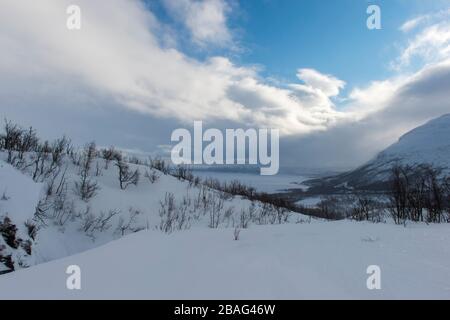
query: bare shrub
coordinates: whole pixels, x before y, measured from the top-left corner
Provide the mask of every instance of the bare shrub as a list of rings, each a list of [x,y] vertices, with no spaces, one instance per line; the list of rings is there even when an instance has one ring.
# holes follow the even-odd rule
[[[139,170],[137,169],[132,172],[129,167],[126,163],[120,160],[116,160],[115,166],[117,167],[119,171],[119,176],[118,174],[120,189],[125,190],[128,186],[133,185],[137,185],[139,181],[139,175],[140,177]]]
[[[229,227],[230,225],[230,221],[231,221],[233,226],[235,225],[234,220],[234,207],[229,207],[224,211],[223,218],[224,221],[227,221],[226,227]]]
[[[150,173],[147,169],[144,174],[144,177],[148,179],[153,185],[155,183],[159,180],[160,176],[155,172],[157,171],[151,170]]]
[[[112,161],[117,160],[122,160],[122,154],[118,151],[112,146],[111,147],[106,149],[102,149],[100,153],[102,158],[105,160],[105,164],[104,168],[106,171],[109,167],[109,163]]]
[[[151,158],[153,157],[149,157],[149,166],[152,168],[162,172],[162,173],[166,175],[170,173],[170,167],[167,161],[158,156],[159,157]]]
[[[286,223],[289,221],[290,213],[286,208],[280,207],[276,207],[277,220],[278,224],[281,224]]]
[[[90,172],[92,164],[95,158],[97,153],[95,144],[93,142],[85,146],[81,159],[80,164],[80,180],[75,182],[75,192],[82,200],[87,202],[90,199],[95,196],[99,188],[98,184],[90,178]]]
[[[53,213],[52,218],[58,225],[63,226],[68,221],[73,219],[75,214],[75,205],[73,201],[67,201],[67,189],[65,186],[62,190],[53,197],[51,202],[51,206]]]
[[[140,165],[144,164],[143,163],[138,157],[133,155],[133,156],[128,157],[127,162],[131,163],[130,164]]]
[[[408,220],[415,221],[425,221],[429,223],[439,223],[449,221],[448,216],[445,216],[446,210],[448,213],[448,192],[447,184],[448,178],[441,176],[441,170],[434,168],[428,164],[415,167],[407,166],[393,166],[391,173],[391,189],[388,195],[389,199],[389,204],[388,209],[396,224],[400,224],[404,223]]]
[[[226,194],[233,196],[241,196],[251,201],[257,201],[264,204],[264,203],[272,205],[275,207],[281,207],[286,209],[289,211],[293,211],[303,213],[303,211],[289,200],[277,195],[270,195],[266,193],[262,193],[256,192],[255,188],[246,185],[237,180],[222,183],[217,179],[207,178],[202,181],[198,181],[208,188],[220,191],[224,194],[224,199],[227,199]]]
[[[31,255],[32,253],[32,242],[29,240],[25,240],[20,243],[21,248],[27,253],[25,254]]]
[[[67,137],[63,136],[63,137],[54,141],[51,147],[51,163],[50,168],[56,167],[61,165],[61,162],[63,157],[66,150],[70,150],[71,148],[71,143],[69,139]],[[95,151],[95,144],[93,144],[94,148]]]
[[[409,180],[409,172],[410,168],[403,167],[397,166],[393,166],[391,174],[391,184],[390,203],[389,210],[393,219],[396,224],[400,224],[407,220],[408,216],[408,206]]]
[[[0,275],[15,271],[15,267],[14,262],[12,258],[12,255],[7,253],[6,250],[6,246],[2,245],[0,245],[0,264],[3,264],[7,269],[8,270],[0,271]]]
[[[355,194],[353,199],[353,205],[351,211],[351,217],[353,220],[360,221],[367,221],[371,220],[371,215],[375,208],[375,204],[374,200],[370,197],[366,195],[362,194]]]
[[[3,238],[8,246],[12,248],[17,249],[19,245],[19,242],[16,236],[17,230],[18,230],[16,226],[17,225],[14,225],[9,217],[4,217],[2,222],[1,220],[0,223],[0,234]]]
[[[110,210],[107,212],[102,212],[97,216],[91,212],[91,207],[87,206],[86,210],[81,213],[81,228],[88,236],[93,237],[96,231],[101,232],[108,230],[111,226],[110,222],[112,218],[121,212],[118,210]]]
[[[224,200],[218,197],[214,197],[213,199],[212,197],[212,201],[210,209],[210,218],[209,227],[212,228],[218,228],[219,225],[221,221],[222,212],[224,205]]]
[[[34,169],[32,175],[32,179],[37,182],[39,178],[45,174],[45,167],[46,161],[48,158],[48,154],[46,151],[46,147],[44,146],[39,146],[31,157],[31,163],[30,165],[35,168]]]
[[[195,176],[191,182],[195,187],[198,187],[201,183],[201,178],[197,176]]]
[[[123,236],[128,233],[134,233],[143,230],[144,228],[136,226],[137,218],[141,213],[139,210],[136,210],[130,207],[129,211],[129,215],[127,220],[126,220],[122,217],[119,218],[119,220],[118,224],[114,233],[119,236]]]
[[[166,193],[164,201],[161,201],[160,204],[159,214],[161,219],[158,228],[162,231],[166,233],[171,233],[177,230],[184,230],[190,228],[190,218],[187,214],[186,206],[181,206],[181,208],[177,208],[174,195],[171,193]]]
[[[50,202],[46,199],[42,199],[38,201],[34,215],[34,220],[38,221],[39,225],[43,226],[47,226],[46,220],[50,217],[49,213],[51,206]]]
[[[80,182],[75,182],[75,191],[76,193],[82,200],[87,202],[90,199],[96,195],[99,188],[97,182],[90,179],[86,179],[82,178],[81,177]]]
[[[13,164],[15,160],[14,152],[20,149],[21,140],[24,132],[17,124],[13,124],[12,122],[5,119],[5,123],[4,128],[5,133],[1,137],[2,143],[2,147],[8,152],[7,163]]]
[[[192,169],[185,165],[178,165],[175,169],[172,175],[180,180],[194,181],[194,177],[192,173]]]
[[[7,195],[6,193],[6,189],[5,192],[4,190],[0,199],[2,201],[6,201],[10,199]]]
[[[98,177],[102,175],[102,168],[100,167],[99,162],[96,162],[95,176]]]
[[[20,140],[18,146],[18,158],[22,161],[24,161],[24,156],[26,152],[28,152],[32,151],[36,149],[39,143],[39,140],[36,134],[36,131],[31,127],[26,131],[22,131],[21,139]]]
[[[243,229],[247,229],[248,228],[251,221],[251,219],[250,215],[249,210],[246,210],[242,209],[239,218],[239,227]]]
[[[234,240],[237,241],[240,239],[240,235],[241,229],[239,227],[235,227],[234,229],[233,236]]]
[[[54,193],[58,194],[66,190],[67,185],[66,180],[66,173],[68,168],[67,164],[63,172],[61,168],[62,167],[59,167],[51,172],[46,182],[46,198],[51,197]]]
[[[25,224],[25,226],[27,230],[28,236],[33,240],[35,240],[38,230],[38,226],[32,221],[26,221]]]
[[[339,198],[335,196],[326,196],[317,205],[318,209],[318,213],[316,216],[327,219],[332,220],[340,220],[345,218],[350,215],[349,211],[350,205],[344,201],[343,198]]]

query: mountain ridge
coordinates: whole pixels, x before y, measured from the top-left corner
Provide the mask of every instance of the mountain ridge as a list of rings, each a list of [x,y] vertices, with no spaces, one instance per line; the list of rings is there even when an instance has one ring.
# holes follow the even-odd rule
[[[353,170],[333,176],[317,179],[310,180],[305,182],[310,188],[309,193],[327,193],[340,192],[357,189],[362,190],[381,191],[386,189],[386,185],[389,179],[392,167],[398,165],[416,167],[422,165],[429,165],[437,169],[441,170],[443,175],[450,173],[450,112],[429,121],[424,124],[413,129],[403,135],[393,144],[382,151],[375,157],[363,165]]]

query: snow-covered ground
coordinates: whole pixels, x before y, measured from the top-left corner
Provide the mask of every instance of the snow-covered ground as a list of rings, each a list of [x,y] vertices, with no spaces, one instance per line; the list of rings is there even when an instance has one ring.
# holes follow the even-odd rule
[[[131,235],[93,250],[0,277],[0,299],[23,298],[66,299],[116,298],[125,299],[302,299],[306,298],[379,299],[433,299],[450,299],[450,225],[411,225],[404,227],[394,225],[348,222],[325,222],[312,220],[312,222],[277,226],[254,226],[241,232],[240,240],[234,242],[232,229],[213,230],[198,228],[168,235],[153,231],[145,231]],[[66,290],[66,268],[70,265],[78,265],[81,269],[81,290]],[[369,265],[378,265],[381,269],[381,290],[368,290],[366,284],[369,275],[365,273]]]
[[[33,265],[36,263],[36,259],[27,253],[24,247],[25,241],[31,241],[25,223],[32,220],[35,212],[36,206],[40,198],[42,188],[42,184],[34,183],[32,179],[21,173],[12,167],[0,161],[0,223],[4,223],[5,219],[10,219],[17,228],[17,237],[24,242],[16,248],[11,248],[7,243],[6,239],[0,235],[0,257],[10,255],[16,268]],[[7,270],[1,262],[0,264],[0,273]]]
[[[55,299],[117,299],[301,299],[305,298],[380,299],[450,298],[450,225],[409,224],[405,227],[388,223],[378,224],[347,221],[333,222],[312,219],[301,214],[265,207],[260,203],[229,195],[181,180],[143,165],[129,165],[131,170],[140,169],[141,178],[138,184],[123,190],[119,187],[117,168],[111,162],[107,168],[104,160],[95,158],[89,178],[97,181],[99,188],[95,196],[86,201],[81,200],[75,191],[75,182],[80,180],[79,166],[67,157],[57,173],[54,186],[65,185],[62,204],[55,190],[49,198],[45,196],[49,178],[36,182],[31,179],[28,165],[20,171],[0,160],[0,192],[5,194],[0,201],[0,223],[7,216],[18,228],[17,236],[21,242],[10,245],[4,235],[0,235],[1,257],[12,256],[17,271],[0,276],[0,299],[24,298]],[[173,209],[171,215],[186,214],[182,227],[174,229],[172,233],[164,233],[160,227],[167,217],[160,211],[171,206],[167,201],[169,193],[173,194]],[[48,203],[46,217],[35,237],[31,237],[24,223],[32,218],[38,205],[46,197]],[[81,291],[66,289],[67,269],[71,264],[81,267]],[[381,290],[368,290],[367,285],[367,268],[374,265],[381,267]],[[117,210],[116,214],[101,227],[84,229],[87,221],[96,224],[95,220],[111,210]],[[152,182],[143,174],[152,171],[159,178]],[[31,240],[33,250],[28,254],[22,244]],[[235,226],[241,227],[239,240],[234,240]],[[248,228],[241,226],[243,220],[247,221]],[[8,271],[5,263],[0,271]],[[176,219],[173,224],[177,225],[183,221]],[[140,212],[131,220],[130,214]],[[212,218],[217,225],[211,226]]]
[[[0,162],[0,215],[9,213],[14,214],[14,219],[17,223],[22,224],[28,220],[33,218],[35,207],[40,198],[42,184],[34,183],[30,177],[28,177],[9,165],[1,161]]]
[[[106,169],[105,160],[98,158],[94,160],[89,178],[97,183],[98,189],[95,195],[87,201],[82,201],[75,191],[75,183],[80,180],[79,169],[68,157],[63,162],[54,182],[53,195],[47,198],[46,191],[50,178],[43,178],[42,182],[37,183],[31,179],[28,165],[21,171],[0,160],[0,198],[5,193],[4,200],[0,200],[0,224],[6,216],[18,230],[17,238],[29,241],[25,222],[33,219],[39,202],[45,201],[46,218],[34,219],[39,228],[32,245],[32,255],[25,254],[21,248],[16,248],[6,244],[0,234],[0,258],[11,255],[15,264],[15,270],[25,267],[62,258],[101,246],[111,241],[141,230],[157,230],[161,232],[184,230],[192,227],[215,228],[233,227],[242,223],[242,219],[247,221],[258,219],[260,224],[294,222],[298,219],[299,214],[293,214],[282,221],[278,221],[278,214],[275,207],[268,208],[240,197],[234,197],[200,185],[195,186],[187,181],[181,180],[144,165],[129,164],[131,171],[138,169],[141,174],[138,184],[128,186],[125,191],[120,188],[118,178],[118,168],[111,161]],[[152,173],[158,178],[153,183],[145,176],[145,172]],[[102,216],[107,217],[112,211],[114,216],[103,223],[98,221]],[[56,190],[59,185],[63,185],[62,197],[58,197]],[[0,272],[5,271],[4,263],[0,260]],[[258,214],[264,210],[265,215],[259,219]],[[18,265],[22,259],[28,263]],[[162,218],[161,211],[164,205],[165,210]],[[0,159],[6,155],[0,153]],[[174,203],[169,203],[172,196]]]

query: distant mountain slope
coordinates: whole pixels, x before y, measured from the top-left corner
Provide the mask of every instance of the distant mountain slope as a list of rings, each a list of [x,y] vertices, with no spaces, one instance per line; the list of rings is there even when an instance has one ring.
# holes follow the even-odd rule
[[[444,174],[450,174],[450,114],[446,114],[423,125],[412,130],[401,137],[399,141],[387,148],[366,164],[352,171],[335,176],[313,180],[307,182],[311,187],[311,191],[316,192],[320,190],[324,192],[330,192],[334,190],[341,190],[357,188],[362,188],[374,190],[383,189],[390,175],[391,168],[395,165],[404,165],[417,166],[423,164],[429,164],[436,168],[441,168]]]
[[[446,114],[423,125],[409,132],[401,137],[398,142],[394,144],[378,155],[378,157],[372,162],[389,162],[394,160],[398,160],[404,164],[416,165],[426,163],[445,169],[449,169],[450,165],[450,114]]]

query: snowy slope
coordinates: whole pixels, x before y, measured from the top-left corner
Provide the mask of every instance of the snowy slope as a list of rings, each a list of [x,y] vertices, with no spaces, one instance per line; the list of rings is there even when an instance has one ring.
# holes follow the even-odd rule
[[[32,247],[33,259],[28,266],[62,258],[92,249],[140,230],[157,230],[161,223],[161,207],[169,194],[173,195],[174,205],[178,213],[183,212],[186,216],[185,222],[181,229],[196,227],[210,228],[211,214],[215,210],[216,228],[231,227],[240,223],[242,211],[246,214],[261,212],[261,204],[251,202],[240,197],[234,197],[201,185],[197,186],[143,165],[129,164],[131,170],[139,169],[141,176],[138,184],[128,186],[124,191],[120,188],[118,180],[118,169],[112,162],[106,168],[104,159],[96,158],[89,177],[99,185],[95,196],[84,202],[74,191],[76,182],[80,180],[79,167],[68,156],[63,162],[54,182],[54,189],[64,180],[64,196],[61,200],[55,196],[55,190],[45,206],[47,218],[33,220],[40,226]],[[24,221],[33,219],[38,203],[45,199],[46,189],[52,176],[43,179],[41,183],[35,183],[30,177],[33,166],[28,166],[21,172],[0,159],[0,197],[4,190],[8,200],[0,201],[0,217],[8,215],[23,234]],[[85,221],[91,217],[96,218],[111,211],[116,213],[101,230],[84,230]],[[143,174],[151,171],[159,178],[152,182]],[[292,222],[302,215],[292,213]],[[0,153],[0,158],[6,156]],[[126,226],[123,231],[120,226]],[[172,224],[179,224],[178,220]],[[30,159],[34,156],[29,154]]]
[[[72,298],[76,299],[97,298],[248,299],[345,298],[450,298],[450,245],[450,230],[448,225],[412,225],[405,228],[389,224],[354,223],[349,221],[329,222],[310,219],[302,215],[265,208],[262,204],[226,194],[167,175],[146,165],[129,164],[131,170],[138,170],[142,173],[139,183],[122,190],[119,185],[117,168],[111,162],[108,167],[103,159],[95,158],[88,177],[98,184],[96,195],[85,202],[75,191],[76,183],[80,178],[80,168],[76,157],[67,157],[62,162],[60,168],[34,182],[30,177],[32,166],[24,165],[21,172],[0,160],[0,192],[5,194],[4,200],[0,200],[0,215],[8,216],[19,229],[18,234],[24,240],[29,240],[24,222],[32,219],[37,207],[46,209],[46,214],[32,243],[32,256],[27,256],[22,247],[2,249],[4,253],[12,255],[15,263],[22,261],[27,269],[17,266],[18,271],[0,276],[0,299],[21,298]],[[166,216],[160,215],[170,192],[173,196],[174,212],[186,214],[185,225],[176,232],[167,234],[158,228]],[[368,265],[379,265],[382,270],[383,291],[371,291],[366,288],[367,270]],[[76,264],[82,269],[82,291],[66,290],[66,267]],[[83,230],[86,220],[97,218],[112,210],[117,213],[100,229]],[[250,221],[249,228],[242,227],[239,241],[234,241],[234,227],[240,225],[243,219]],[[154,182],[144,176],[145,171],[153,171],[159,178]],[[62,185],[64,198],[58,199],[55,188]],[[48,185],[53,179],[54,185],[53,192],[48,196]],[[217,224],[211,228],[211,220],[215,213]],[[5,237],[0,234],[0,245],[5,246]],[[32,161],[34,154],[26,154],[27,161]],[[278,220],[285,213],[287,218]],[[137,213],[131,220],[132,212]]]
[[[425,163],[449,170],[450,166],[450,114],[447,114],[431,121],[422,126],[416,128],[402,136],[399,141],[380,153],[373,163],[375,166],[379,163],[388,163],[397,160],[404,164],[415,165]]]
[[[6,196],[0,202],[0,215],[9,215],[14,218],[14,222],[21,225],[26,221],[32,219],[35,211],[36,206],[40,198],[41,194],[42,184],[36,183],[29,177],[4,162],[0,161],[0,197]]]
[[[33,250],[30,255],[22,248],[25,241],[33,242],[28,233],[25,223],[32,220],[34,215],[36,206],[41,196],[42,185],[34,182],[33,180],[9,165],[0,161],[0,223],[5,227],[7,223],[17,229],[15,239],[22,242],[21,244],[17,243],[12,245],[7,243],[7,241],[4,237],[0,236],[0,259],[9,256],[11,257],[15,269],[27,266],[34,265],[36,261]],[[9,269],[0,261],[0,273]]]
[[[442,169],[442,173],[447,175],[450,174],[450,114],[446,114],[423,125],[403,135],[397,142],[378,154],[378,156],[361,167],[349,172],[335,176],[306,182],[316,190],[332,191],[334,189],[353,188],[383,189],[384,184],[389,178],[391,168],[395,165],[406,165],[415,166],[423,164],[431,165],[436,168]]]
[[[254,226],[242,231],[240,241],[233,241],[233,229],[210,230],[202,227],[168,235],[153,231],[143,231],[81,254],[23,270],[0,277],[0,299],[23,298],[66,299],[106,298],[117,299],[299,299],[307,298],[378,299],[386,298],[399,299],[433,298],[450,299],[450,239],[450,226],[446,224],[429,226],[419,224],[404,227],[387,224],[358,223],[349,221],[333,222],[312,221],[312,223],[292,224],[276,226]],[[66,290],[66,267],[76,264],[81,267],[81,291]],[[366,272],[369,265],[378,265],[381,269],[381,290],[368,290],[366,284],[368,276]]]

